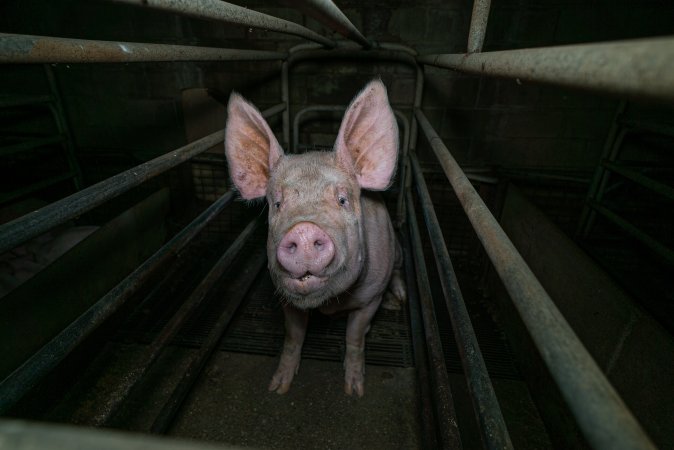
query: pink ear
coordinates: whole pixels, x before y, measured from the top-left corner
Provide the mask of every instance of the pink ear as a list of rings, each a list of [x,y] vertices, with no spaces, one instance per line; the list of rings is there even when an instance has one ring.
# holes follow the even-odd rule
[[[231,178],[244,199],[252,199],[264,196],[271,171],[284,153],[269,126],[258,110],[237,93],[232,93],[228,105],[228,114],[225,132],[225,149]]]
[[[392,110],[389,104],[384,84],[379,80],[374,80],[367,85],[353,100],[347,110],[342,122],[335,146],[338,161],[342,166],[354,171],[361,187],[365,189],[378,190],[386,189],[390,185],[395,171],[398,151],[398,127]]]

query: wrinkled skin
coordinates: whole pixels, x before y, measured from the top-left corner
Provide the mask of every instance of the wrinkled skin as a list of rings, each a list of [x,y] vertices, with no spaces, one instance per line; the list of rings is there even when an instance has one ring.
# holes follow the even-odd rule
[[[272,279],[283,300],[286,336],[279,364],[269,386],[269,391],[287,392],[298,369],[310,310],[315,308],[326,314],[348,312],[346,335],[345,374],[345,393],[362,396],[364,392],[364,357],[365,335],[388,287],[388,302],[393,309],[405,300],[405,288],[400,276],[401,254],[386,207],[377,194],[367,190],[385,190],[392,181],[396,164],[398,144],[398,129],[382,83],[376,80],[366,86],[347,109],[333,152],[311,152],[299,155],[285,155],[269,127],[256,109],[235,93],[230,97],[225,143],[231,177],[244,199],[252,199],[265,196],[269,206],[268,263]]]

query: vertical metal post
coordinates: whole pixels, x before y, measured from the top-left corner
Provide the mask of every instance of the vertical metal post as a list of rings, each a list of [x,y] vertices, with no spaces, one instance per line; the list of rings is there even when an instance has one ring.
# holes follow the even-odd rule
[[[470,53],[474,53],[481,52],[483,45],[487,27],[488,19],[490,11],[490,6],[491,0],[474,0],[468,39],[467,52]]]

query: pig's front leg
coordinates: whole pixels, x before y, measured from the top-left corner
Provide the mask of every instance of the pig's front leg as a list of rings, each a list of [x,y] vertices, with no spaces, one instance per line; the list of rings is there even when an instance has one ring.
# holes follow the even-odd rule
[[[285,394],[289,389],[295,374],[298,373],[302,347],[306,333],[308,318],[308,312],[299,310],[288,304],[283,307],[285,319],[285,337],[284,344],[279,364],[268,387],[269,391],[275,391],[279,394]]]
[[[364,381],[365,363],[364,359],[365,337],[370,328],[370,323],[381,301],[381,297],[375,299],[363,308],[352,311],[348,316],[346,334],[346,349],[344,362],[345,376],[345,385],[344,387],[346,394],[350,395],[354,392],[361,398],[364,394]]]

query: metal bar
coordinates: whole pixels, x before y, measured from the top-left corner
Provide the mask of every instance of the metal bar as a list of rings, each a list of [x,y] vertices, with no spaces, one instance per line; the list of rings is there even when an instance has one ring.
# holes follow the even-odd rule
[[[491,0],[474,0],[468,39],[467,52],[470,53],[477,53],[482,51],[484,41],[487,27]]]
[[[151,433],[165,433],[171,424],[183,402],[221,339],[235,313],[264,265],[267,256],[261,252],[260,255],[256,256],[233,281],[232,286],[228,289],[234,295],[227,300],[227,304],[202,345],[197,352],[191,357],[189,367],[184,371],[180,380],[173,390],[170,397],[166,402],[151,427]]]
[[[170,439],[160,439],[156,437],[141,434],[109,430],[97,430],[80,426],[54,424],[2,419],[0,423],[0,440],[3,449],[20,450],[52,450],[75,449],[115,450],[128,449],[159,450],[238,450],[242,448],[223,444],[217,445],[204,442],[174,438]]]
[[[458,449],[462,447],[452,394],[438,327],[428,275],[423,253],[423,248],[411,194],[407,190],[407,211],[412,253],[413,260],[419,295],[420,310],[423,321],[423,327],[434,386],[435,402],[442,447],[446,449]]]
[[[299,128],[303,121],[305,115],[314,112],[335,112],[344,114],[347,107],[336,105],[320,105],[316,106],[312,106],[304,108],[297,112],[294,118],[293,125],[293,144],[292,151],[296,153],[299,145]],[[403,126],[403,146],[405,147],[405,143],[409,141],[409,121],[400,111],[394,110],[394,115]]]
[[[573,88],[579,88],[639,99],[650,99],[662,102],[674,103],[674,37],[665,37],[611,42],[524,49],[468,54],[440,54],[420,56],[416,59],[421,63],[477,74],[504,77],[551,84]]]
[[[51,136],[35,138],[22,142],[21,142],[4,147],[0,148],[0,156],[5,156],[16,153],[33,149],[51,144],[60,143],[66,139],[64,135],[57,135],[55,136]]]
[[[25,241],[86,212],[123,193],[203,152],[217,144],[224,141],[224,130],[220,130],[168,153],[107,179],[33,212],[0,226],[0,255]],[[262,112],[263,117],[267,118],[280,110],[279,104]]]
[[[64,144],[64,148],[69,167],[75,174],[73,181],[74,186],[76,190],[80,190],[83,185],[83,178],[80,166],[75,155],[75,151],[73,143],[72,134],[70,130],[62,104],[62,100],[54,72],[53,68],[49,65],[45,63],[44,68],[51,92],[54,98],[54,102],[50,103],[49,106],[60,133],[66,137]]]
[[[653,444],[599,368],[550,298],[464,174],[421,110],[417,109],[415,113],[424,132],[471,223],[520,315],[542,357],[589,443],[597,449],[610,449],[655,448]]]
[[[282,120],[282,125],[283,147],[289,152],[293,151],[290,145],[290,115],[289,86],[289,64],[287,60],[282,62],[281,75],[281,101],[285,103],[286,107],[283,113]]]
[[[409,233],[403,233],[402,244],[404,255],[403,259],[405,270],[410,320],[410,325],[414,356],[414,365],[416,369],[419,390],[421,422],[422,430],[423,448],[428,449],[438,448],[436,422],[433,410],[433,398],[438,399],[438,395],[432,395],[430,390],[431,382],[428,368],[427,343],[424,333],[424,328],[421,317],[417,283],[417,277],[415,273],[415,267],[412,261],[412,250]],[[449,404],[449,408],[453,411],[453,403],[448,385],[443,389],[450,393],[450,403],[442,402],[443,410],[448,409],[444,405]],[[451,430],[459,435],[455,420]],[[444,375],[447,382],[447,371],[437,368]],[[452,423],[451,420],[444,419],[443,423]],[[436,337],[439,337],[436,327]]]
[[[202,19],[219,21],[249,27],[254,27],[264,30],[268,30],[302,37],[329,47],[335,47],[335,42],[307,28],[292,22],[219,0],[202,0],[196,1],[174,0],[107,0],[117,3],[122,3],[149,8]]]
[[[0,108],[13,108],[18,107],[38,105],[54,101],[53,97],[49,95],[22,95],[18,96],[10,95],[0,95]]]
[[[97,426],[108,425],[124,401],[128,397],[163,351],[166,345],[173,339],[183,326],[205,299],[216,282],[220,279],[251,236],[261,221],[259,216],[250,222],[211,269],[158,335],[149,346],[144,355],[144,365],[133,368],[123,379],[123,385],[106,398],[107,404],[103,406],[100,413],[92,417],[92,425]]]
[[[670,264],[674,264],[674,252],[662,244],[652,237],[607,208],[595,202],[591,201],[588,205],[614,224],[641,242],[658,255]]]
[[[601,165],[613,172],[614,172],[650,190],[666,197],[674,201],[674,188],[671,187],[663,183],[659,182],[636,171],[607,161],[601,163]]]
[[[11,192],[0,194],[0,203],[5,203],[10,201],[27,195],[31,193],[36,192],[67,180],[74,178],[77,175],[73,172],[68,172],[63,174],[57,175],[40,181],[30,185]]]
[[[631,132],[637,132],[641,131],[658,134],[662,134],[674,137],[674,126],[668,124],[662,123],[658,123],[646,122],[638,120],[632,119],[620,119],[619,123],[625,127],[629,127]]]
[[[116,311],[161,267],[183,248],[211,221],[229,204],[234,197],[233,191],[229,191],[221,197],[153,255],[67,327],[0,383],[0,414],[5,413],[19,400],[44,376],[50,371]]]
[[[576,237],[587,238],[595,217],[595,211],[589,207],[588,202],[602,196],[608,179],[608,174],[604,167],[599,164],[596,169],[588,190],[576,231]],[[612,124],[610,128],[602,150],[601,160],[615,160],[619,152],[621,143],[624,138],[626,130],[621,128],[619,121],[625,110],[627,102],[623,100],[619,104],[615,112]]]
[[[410,53],[397,50],[381,48],[375,52],[360,49],[356,46],[340,45],[338,48],[330,50],[320,49],[316,49],[312,47],[301,47],[289,52],[288,61],[291,66],[299,61],[310,59],[328,59],[332,60],[339,59],[365,60],[367,62],[371,62],[377,60],[383,60],[394,61],[407,64],[413,67],[417,67],[415,57]]]
[[[113,63],[179,61],[229,61],[252,60],[280,60],[286,58],[286,53],[269,51],[230,49],[190,46],[88,40],[0,33],[0,63]]]
[[[330,0],[282,0],[283,3],[297,9],[345,37],[358,43],[368,49],[372,47],[372,42],[365,38],[342,11]]]
[[[512,449],[513,446],[482,356],[446,245],[421,169],[415,155],[410,155],[412,170],[421,207],[432,248],[455,338],[461,359],[468,388],[473,403],[473,407],[479,426],[483,444],[488,449]]]

